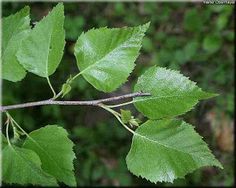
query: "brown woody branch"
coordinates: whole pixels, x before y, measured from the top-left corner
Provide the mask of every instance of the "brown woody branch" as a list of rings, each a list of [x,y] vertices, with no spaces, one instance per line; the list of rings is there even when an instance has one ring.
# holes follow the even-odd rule
[[[131,98],[143,96],[150,96],[150,93],[147,93],[137,92],[135,93],[127,94],[119,96],[102,99],[86,101],[60,101],[52,99],[45,100],[33,102],[24,103],[20,104],[13,105],[3,106],[0,107],[0,111],[3,112],[9,110],[15,109],[32,107],[36,106],[51,105],[75,105],[94,106],[99,106],[99,104],[109,102],[121,100],[129,98]]]

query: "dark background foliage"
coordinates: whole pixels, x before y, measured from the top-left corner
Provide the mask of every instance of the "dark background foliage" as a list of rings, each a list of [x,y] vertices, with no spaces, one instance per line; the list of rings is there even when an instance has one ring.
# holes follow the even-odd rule
[[[74,2],[65,4],[65,16],[66,44],[65,53],[61,63],[55,74],[50,77],[57,92],[70,74],[74,75],[78,71],[73,53],[73,47],[77,38],[83,31],[104,26],[112,27],[135,26],[151,21],[150,27],[143,42],[143,47],[140,55],[136,62],[137,66],[127,82],[119,89],[113,93],[107,94],[97,91],[81,77],[74,83],[72,92],[66,96],[66,99],[75,100],[90,100],[132,92],[133,87],[139,75],[152,65],[164,66],[171,69],[179,70],[205,90],[218,93],[219,97],[209,100],[200,102],[195,109],[183,116],[185,120],[196,126],[196,130],[202,135],[215,155],[223,163],[224,171],[211,167],[207,167],[197,170],[183,179],[176,180],[173,185],[190,185],[227,186],[234,184],[234,136],[233,132],[234,102],[234,18],[232,5],[205,5],[201,3],[184,3],[128,2],[94,3]],[[14,110],[10,112],[24,129],[29,132],[47,124],[58,124],[66,128],[75,144],[75,150],[77,159],[74,163],[78,185],[152,185],[147,181],[134,176],[126,169],[125,157],[129,150],[131,142],[131,134],[122,128],[110,114],[96,107],[45,106],[41,107]],[[46,80],[29,73],[21,82],[13,83],[6,81],[2,81],[2,105],[7,105],[50,98],[51,93]],[[2,13],[4,17],[14,13],[26,5],[31,5],[31,22],[38,22],[56,4],[47,2],[41,3],[23,3],[9,2],[2,4]],[[132,106],[125,107],[132,110],[134,114],[139,115]],[[172,185],[167,183],[157,185]]]

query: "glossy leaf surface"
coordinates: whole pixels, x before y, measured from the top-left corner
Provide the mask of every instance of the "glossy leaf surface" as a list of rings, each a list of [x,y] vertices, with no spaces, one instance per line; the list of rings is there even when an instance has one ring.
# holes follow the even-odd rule
[[[187,174],[203,166],[215,166],[223,168],[221,164],[217,161],[208,148],[206,144],[191,125],[179,120],[170,120],[150,120],[143,124],[137,128],[133,137],[131,148],[127,156],[126,160],[128,168],[131,172],[137,176],[140,176],[152,182],[173,182],[174,179],[178,178],[182,178]]]
[[[113,91],[126,81],[129,75],[132,71],[135,65],[135,61],[139,54],[143,37],[145,32],[149,28],[149,23],[141,26],[133,27],[116,28],[110,29],[105,27],[97,29],[92,29],[85,33],[82,33],[78,39],[75,46],[75,54],[77,61],[77,65],[85,79],[97,89],[104,92],[109,92]]]
[[[140,91],[150,93],[152,96],[144,97],[138,97],[134,99],[134,104],[137,109],[146,116],[151,119],[157,119],[162,118],[171,117],[183,114],[192,109],[201,99],[205,99],[210,98],[217,95],[215,94],[209,93],[202,91],[202,89],[197,86],[195,82],[190,81],[189,79],[178,72],[179,71],[169,70],[165,68],[155,66],[148,69],[143,75],[139,77],[138,81],[134,88],[134,92]]]

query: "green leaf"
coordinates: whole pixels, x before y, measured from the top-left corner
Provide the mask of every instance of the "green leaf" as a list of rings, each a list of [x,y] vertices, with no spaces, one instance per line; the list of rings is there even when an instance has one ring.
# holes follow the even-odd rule
[[[77,60],[77,64],[81,72],[85,79],[97,89],[104,92],[109,92],[113,91],[119,87],[123,83],[127,80],[127,78],[133,69],[135,65],[135,61],[139,54],[143,37],[145,32],[148,28],[150,23],[148,23],[141,26],[133,27],[115,28],[111,29],[107,28],[93,29],[81,34],[76,43],[75,48],[75,55]]]
[[[72,141],[68,138],[68,134],[65,129],[56,125],[49,125],[34,131],[29,134],[30,138],[27,138],[23,146],[25,148],[30,149],[36,152],[39,156],[42,162],[42,169],[46,172],[53,175],[57,180],[66,184],[70,186],[76,186],[76,181],[74,175],[73,159],[76,157],[73,151],[73,145]]]
[[[11,184],[14,183],[24,185],[29,184],[45,186],[57,186],[57,183],[55,178],[45,172],[41,169],[41,162],[39,156],[34,152],[30,150],[13,146],[6,146],[2,152],[3,157],[3,161],[2,165],[3,167],[2,172],[3,178],[3,182]]]
[[[2,144],[2,148],[3,148],[8,145],[8,143],[6,138],[1,132],[0,135],[0,139]]]
[[[177,71],[170,70],[163,68],[154,66],[150,68],[139,78],[137,83],[134,88],[134,92],[140,91],[150,93],[151,96],[142,97],[138,97],[134,99],[134,104],[138,111],[139,111],[151,119],[156,119],[160,118],[171,117],[183,114],[188,111],[192,109],[194,105],[196,105],[200,99],[206,99],[217,95],[215,94],[203,92],[200,88],[196,86],[195,82],[190,81],[189,79],[181,74]]]
[[[59,3],[50,13],[39,22],[36,25],[30,33],[28,37],[23,41],[20,49],[17,53],[17,57],[19,61],[23,66],[27,70],[39,76],[43,77],[47,77],[54,73],[60,62],[62,57],[65,43],[65,33],[63,28],[64,20],[64,8],[62,3]]]
[[[140,120],[136,118],[137,119],[132,118],[132,120],[131,118],[129,122],[131,126],[135,126],[138,127],[141,122]]]
[[[71,91],[71,87],[72,77],[70,74],[70,77],[67,79],[66,84],[65,82],[62,86],[61,92],[62,90],[62,97],[63,97]]]
[[[152,182],[173,182],[174,179],[179,178],[183,178],[187,174],[203,166],[215,166],[223,168],[219,161],[214,157],[204,141],[202,140],[200,135],[196,133],[194,129],[191,125],[179,120],[168,120],[150,120],[143,124],[137,128],[133,137],[131,148],[126,158],[128,169],[137,176],[140,176]]]
[[[26,73],[25,69],[19,63],[16,57],[17,50],[19,49],[22,41],[28,36],[30,29],[29,7],[27,6],[25,7],[15,14],[2,19],[2,78],[14,82],[22,80],[25,77]]]
[[[62,93],[63,93],[62,97],[63,97],[68,93],[71,91],[71,87],[70,84],[66,83],[62,85]]]
[[[130,110],[124,110],[122,109],[120,110],[121,114],[121,118],[122,122],[126,124],[127,123],[131,120],[132,115]]]

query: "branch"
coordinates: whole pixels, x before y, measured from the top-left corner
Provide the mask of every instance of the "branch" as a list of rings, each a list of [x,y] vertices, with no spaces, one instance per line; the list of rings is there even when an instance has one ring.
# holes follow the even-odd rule
[[[76,105],[95,106],[99,106],[99,104],[106,102],[121,100],[129,98],[144,96],[149,96],[152,94],[148,93],[137,92],[135,93],[127,94],[119,96],[102,99],[86,101],[59,101],[52,99],[45,100],[34,102],[25,103],[13,105],[6,106],[2,106],[0,107],[0,111],[3,112],[9,110],[23,108],[38,106],[49,105]]]

